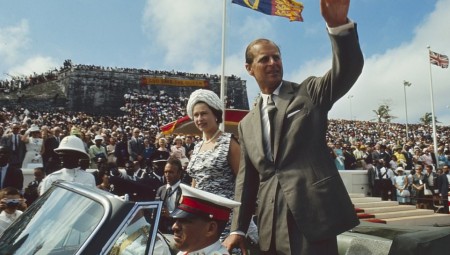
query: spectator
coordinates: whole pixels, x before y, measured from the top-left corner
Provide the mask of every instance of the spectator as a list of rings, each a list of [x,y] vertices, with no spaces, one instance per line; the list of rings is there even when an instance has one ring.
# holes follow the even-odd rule
[[[444,166],[442,169],[442,173],[439,177],[438,175],[437,183],[437,187],[440,200],[440,203],[444,206],[444,210],[443,213],[447,214],[449,213],[448,196],[450,179],[449,172],[449,166]]]
[[[43,167],[38,167],[33,170],[34,174],[34,180],[29,183],[24,192],[24,196],[27,206],[30,206],[39,196],[39,187],[43,179],[45,178],[46,174]]]
[[[8,148],[4,146],[0,146],[0,170],[1,168],[0,175],[0,189],[7,187],[11,187],[15,188],[20,191],[22,190],[23,186],[23,179],[24,181],[22,170],[16,166],[8,164],[8,162],[11,162],[10,158],[11,156],[10,152]]]
[[[49,174],[59,169],[60,167],[60,162],[59,157],[54,151],[59,145],[61,137],[60,138],[61,132],[61,128],[57,126],[53,128],[49,134],[48,138],[44,140],[44,148],[42,158],[43,156],[43,162],[44,168],[47,174]]]
[[[171,146],[171,156],[176,158],[180,160],[182,163],[182,165],[184,165],[188,163],[189,161],[186,155],[185,147],[183,147],[183,141],[181,137],[182,136],[176,136],[174,140],[175,145]]]
[[[43,140],[40,136],[40,130],[37,125],[33,124],[26,132],[24,136],[22,136],[22,140],[26,146],[26,153],[24,159],[22,163],[22,167],[23,169],[39,167],[43,167],[43,162],[41,154],[43,144]]]
[[[10,151],[9,160],[9,164],[12,166],[17,167],[21,167],[24,159],[25,153],[25,145],[23,141],[22,140],[22,136],[20,133],[20,126],[18,123],[14,123],[11,127],[12,133],[4,135],[2,138],[2,143],[0,143]]]
[[[92,169],[96,169],[98,168],[97,164],[99,159],[105,159],[100,162],[106,162],[107,156],[106,148],[103,145],[103,137],[100,135],[96,135],[94,139],[95,144],[90,146],[89,148],[90,164],[90,168]]]
[[[395,172],[398,175],[394,177],[394,185],[396,189],[396,191],[397,201],[401,204],[405,204],[410,202],[410,193],[408,189],[408,181],[407,176],[404,175],[404,170],[402,167],[398,167]]]
[[[424,181],[424,177],[422,173],[423,170],[421,165],[416,165],[415,169],[415,173],[413,177],[412,188],[412,204],[416,204],[416,208],[424,209],[425,205],[424,194],[424,187],[425,183]]]
[[[130,161],[137,161],[141,162],[143,159],[144,147],[144,143],[141,137],[140,136],[140,131],[138,128],[134,128],[133,131],[133,136],[128,142],[128,151],[130,155]]]
[[[5,187],[0,192],[0,207],[2,208],[2,212],[0,214],[0,235],[22,214],[22,211],[18,209],[21,207],[25,209],[26,207],[25,200],[21,197],[20,192],[16,188],[10,187]]]
[[[183,172],[181,162],[179,159],[173,158],[169,158],[165,166],[164,171],[164,175],[167,183],[159,188],[156,195],[157,199],[163,202],[163,206],[162,215],[158,229],[163,233],[168,233],[173,234],[172,227],[174,221],[169,215],[178,207],[179,203],[182,193],[180,186],[182,174]]]

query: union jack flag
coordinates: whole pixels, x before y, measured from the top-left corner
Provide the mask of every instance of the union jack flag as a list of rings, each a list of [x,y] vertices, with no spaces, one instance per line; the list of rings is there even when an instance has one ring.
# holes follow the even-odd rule
[[[448,56],[444,55],[431,51],[429,51],[429,53],[430,63],[441,67],[444,68],[448,68],[449,64],[449,60]]]

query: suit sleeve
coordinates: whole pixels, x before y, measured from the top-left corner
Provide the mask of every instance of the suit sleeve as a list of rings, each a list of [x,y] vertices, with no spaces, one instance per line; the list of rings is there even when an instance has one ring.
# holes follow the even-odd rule
[[[362,71],[364,63],[363,57],[359,42],[355,23],[355,28],[349,29],[348,32],[342,35],[329,35],[332,47],[332,68],[322,77],[312,77],[308,78],[308,92],[313,101],[317,105],[321,105],[326,109],[330,110],[332,106],[335,102],[349,91],[358,78]]]
[[[232,231],[241,231],[245,233],[247,232],[249,224],[255,208],[258,189],[259,175],[257,171],[251,162],[246,151],[246,147],[244,142],[242,138],[243,137],[242,128],[241,124],[239,124],[239,132],[241,151],[241,156],[239,169],[238,174],[236,178],[235,195],[235,200],[241,202],[240,206],[234,209],[234,210],[231,228]]]

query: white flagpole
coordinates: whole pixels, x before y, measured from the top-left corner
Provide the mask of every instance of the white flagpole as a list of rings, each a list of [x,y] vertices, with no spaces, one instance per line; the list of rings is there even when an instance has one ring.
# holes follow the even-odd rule
[[[225,56],[226,42],[225,38],[226,34],[226,19],[227,11],[226,13],[227,4],[227,0],[223,0],[223,7],[222,28],[222,39],[221,60],[221,78],[220,97],[221,100],[224,105],[224,109],[226,108],[225,97]],[[222,114],[222,123],[221,123],[219,128],[223,131],[225,131],[225,109]]]
[[[431,103],[432,119],[433,137],[434,153],[436,161],[437,163],[437,155],[438,157],[437,150],[436,125],[435,116],[434,103],[433,86],[432,73],[430,57],[430,46],[427,46],[428,50],[428,57],[430,76],[430,85]]]

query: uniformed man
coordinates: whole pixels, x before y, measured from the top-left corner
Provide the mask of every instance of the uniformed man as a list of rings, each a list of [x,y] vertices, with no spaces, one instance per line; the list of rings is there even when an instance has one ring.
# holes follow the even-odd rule
[[[70,135],[62,139],[58,147],[54,151],[59,155],[61,159],[62,169],[52,173],[47,176],[42,182],[40,189],[40,195],[44,194],[47,190],[51,187],[52,183],[58,180],[62,180],[79,183],[90,186],[95,187],[95,179],[93,175],[87,172],[80,168],[80,164],[83,160],[85,161],[90,159],[89,155],[86,151],[83,143],[81,139],[74,135]]]
[[[179,206],[170,214],[175,220],[173,227],[175,245],[180,251],[177,255],[212,254],[229,254],[227,250],[221,243],[219,238],[225,227],[230,215],[232,208],[239,206],[240,203],[211,193],[196,189],[184,184],[180,184],[182,191],[182,198]]]

